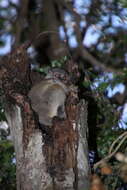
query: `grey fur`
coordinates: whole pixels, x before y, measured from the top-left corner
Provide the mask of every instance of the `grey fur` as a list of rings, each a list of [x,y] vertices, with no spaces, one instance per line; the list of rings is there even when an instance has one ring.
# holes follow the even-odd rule
[[[65,107],[65,102],[67,93],[67,89],[65,85],[58,80],[48,79],[42,81],[41,82],[33,87],[32,88],[30,91],[28,96],[29,96],[33,110],[38,114],[40,123],[45,125],[50,126],[52,125],[52,121],[53,117],[57,116],[60,118],[66,118]]]

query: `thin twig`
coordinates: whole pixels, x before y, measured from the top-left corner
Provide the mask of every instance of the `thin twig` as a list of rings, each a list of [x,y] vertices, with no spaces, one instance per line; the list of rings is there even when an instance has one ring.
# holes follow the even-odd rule
[[[120,139],[126,135],[127,135],[127,132],[125,132],[121,134],[112,144],[109,150],[109,153],[107,154],[111,154],[112,150],[114,146]]]
[[[110,159],[112,158],[110,157],[113,157],[116,153],[120,147],[126,139],[127,137],[127,133],[125,137],[124,135],[124,137],[120,142],[112,153],[108,155],[104,158],[95,164],[94,163],[94,168],[95,170],[98,166],[107,161]]]

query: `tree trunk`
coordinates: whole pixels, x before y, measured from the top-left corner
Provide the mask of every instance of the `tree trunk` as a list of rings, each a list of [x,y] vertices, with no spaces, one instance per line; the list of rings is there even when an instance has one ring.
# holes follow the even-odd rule
[[[89,172],[88,157],[87,136],[86,138],[87,130],[87,104],[83,101],[79,102],[77,88],[70,82],[70,86],[68,86],[69,90],[66,100],[65,109],[67,118],[63,120],[54,117],[52,126],[43,126],[39,129],[40,124],[39,123],[37,114],[32,109],[30,101],[28,97],[29,89],[31,88],[30,81],[28,59],[26,52],[29,43],[26,43],[18,48],[3,61],[0,68],[0,84],[4,94],[3,98],[6,103],[5,109],[8,122],[11,132],[13,138],[16,156],[16,164],[17,168],[16,172],[17,182],[17,190],[84,190],[89,189]],[[42,96],[42,102],[44,101]],[[66,81],[65,76],[64,79]]]
[[[17,182],[17,190],[56,190],[89,190],[89,181],[88,177],[89,173],[88,156],[88,151],[86,134],[87,132],[87,106],[83,100],[80,104],[80,112],[79,117],[76,128],[78,129],[78,140],[77,147],[74,148],[78,150],[77,151],[75,167],[69,167],[74,164],[67,163],[70,165],[65,171],[63,169],[64,175],[61,171],[61,176],[57,177],[52,175],[48,170],[46,156],[44,153],[43,149],[45,149],[44,141],[43,136],[41,132],[38,128],[34,128],[27,138],[27,147],[24,141],[26,139],[25,135],[29,133],[25,134],[24,127],[24,120],[21,108],[17,105],[12,105],[8,104],[6,108],[6,116],[10,127],[15,149],[16,155],[16,164],[17,168],[16,172]],[[71,150],[73,155],[75,155],[75,150]],[[31,128],[30,124],[27,128]],[[68,161],[69,162],[73,162],[72,160]]]
[[[50,36],[49,34],[49,39],[50,45],[47,52],[49,57],[53,59],[58,59],[65,55],[65,52],[67,55],[68,51],[67,53],[65,46],[65,42],[64,44],[60,39],[59,34],[59,28],[61,24],[61,20],[59,11],[58,6],[58,4],[54,1],[46,0],[45,2],[44,0],[43,9],[44,13],[45,13],[43,17],[43,22],[46,30],[50,32],[51,30]]]

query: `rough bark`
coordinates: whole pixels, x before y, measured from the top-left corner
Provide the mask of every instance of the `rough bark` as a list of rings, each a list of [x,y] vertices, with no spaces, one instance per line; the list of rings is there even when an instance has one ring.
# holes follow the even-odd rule
[[[34,113],[31,107],[30,101],[28,97],[28,93],[30,88],[28,58],[27,59],[26,49],[29,44],[24,44],[13,52],[1,63],[0,72],[0,83],[4,93],[4,100],[6,103],[5,109],[7,118],[11,131],[12,136],[13,138],[16,155],[16,162],[17,170],[16,174],[17,178],[17,190],[22,190],[72,190],[89,189],[89,178],[88,180],[89,173],[87,140],[86,136],[87,130],[87,106],[83,101],[79,102],[77,88],[72,84],[69,89],[70,89],[66,102],[66,112],[67,118],[61,121],[57,118],[54,118],[52,127],[43,127],[39,131],[39,124],[37,114]]]
[[[81,103],[80,116],[79,114],[78,127],[78,132],[79,136],[78,149],[77,160],[78,174],[78,178],[79,180],[78,185],[79,183],[78,188],[79,190],[82,189],[89,189],[89,178],[90,170],[88,160],[88,150],[87,137],[88,133],[87,122],[87,105],[84,100],[81,100],[80,105]]]
[[[11,130],[11,134],[13,138],[14,145],[16,154],[16,170],[17,186],[17,190],[33,190],[37,189],[38,190],[47,189],[47,188],[51,183],[52,185],[52,180],[49,174],[46,170],[46,162],[42,153],[42,137],[41,133],[37,128],[29,138],[29,142],[27,147],[28,148],[24,147],[23,126],[23,119],[21,114],[21,110],[19,106],[13,106],[15,105],[10,107],[9,105],[6,111],[6,116]]]
[[[77,151],[75,167],[70,168],[70,165],[72,165],[73,160],[68,161],[69,166],[63,175],[61,171],[61,176],[57,177],[53,177],[50,173],[47,168],[47,162],[45,158],[44,151],[43,149],[45,146],[43,142],[43,137],[41,131],[38,129],[33,130],[33,133],[29,137],[29,141],[27,147],[24,146],[23,120],[20,107],[16,105],[8,106],[6,110],[6,116],[10,127],[15,149],[16,155],[16,160],[17,172],[16,170],[17,178],[17,190],[29,190],[33,189],[42,190],[55,189],[62,190],[66,189],[71,190],[89,189],[89,181],[88,177],[89,173],[88,156],[88,151],[86,134],[87,132],[87,106],[83,101],[80,105],[80,115],[79,119],[77,123],[78,131],[78,147],[76,147]],[[56,166],[57,170],[60,166]],[[61,178],[65,175],[64,179]],[[74,149],[70,151],[75,151]],[[71,158],[71,153],[70,156]]]

